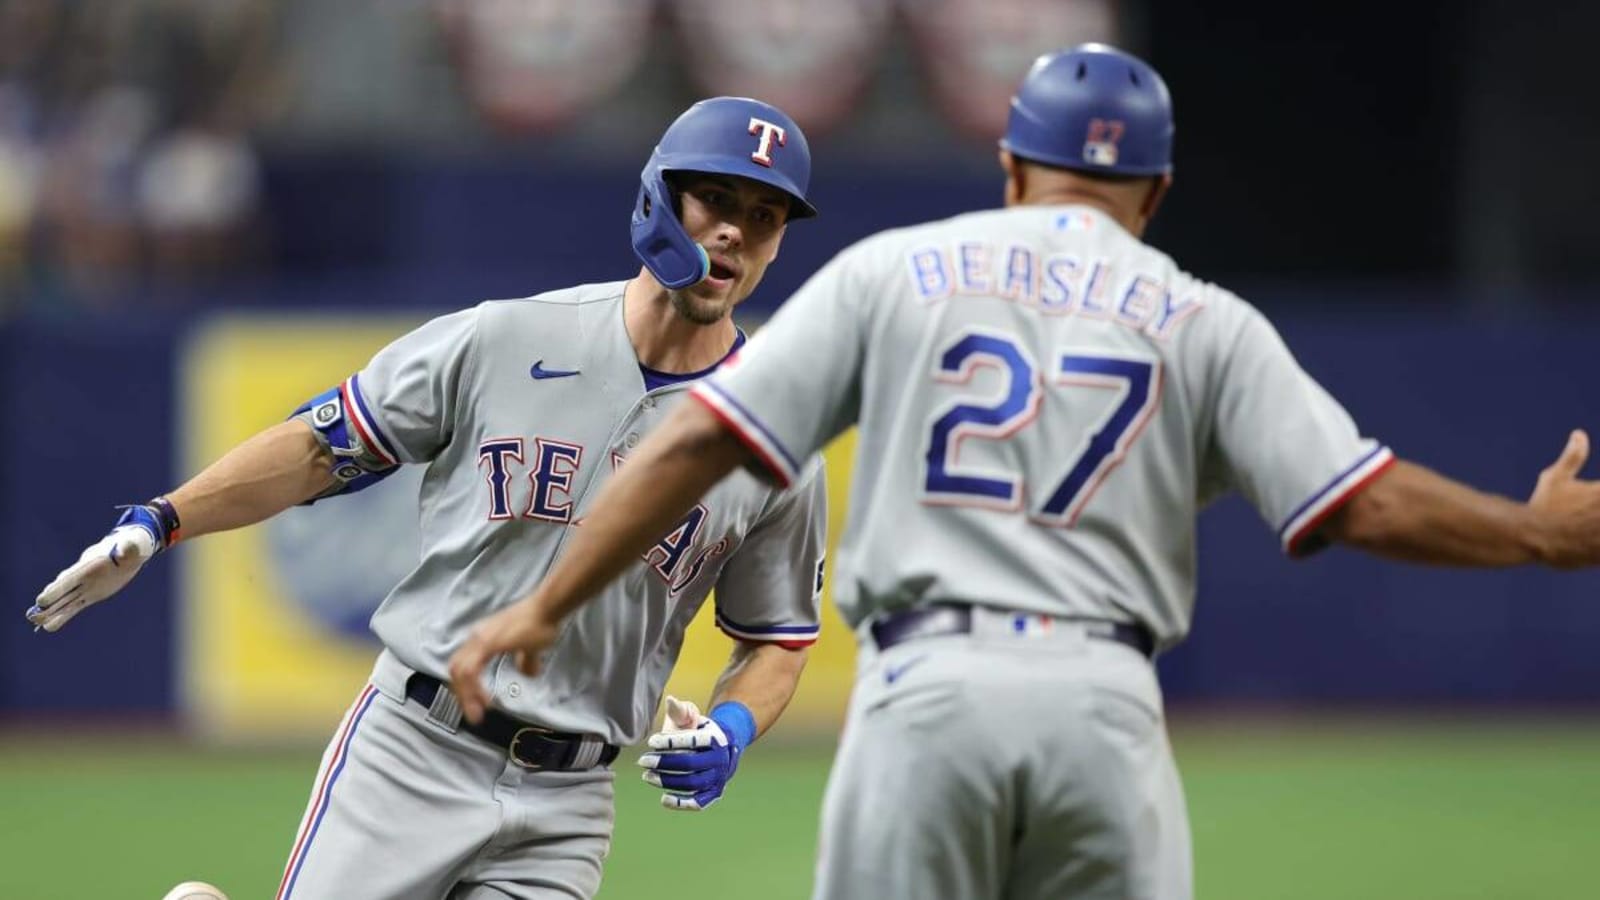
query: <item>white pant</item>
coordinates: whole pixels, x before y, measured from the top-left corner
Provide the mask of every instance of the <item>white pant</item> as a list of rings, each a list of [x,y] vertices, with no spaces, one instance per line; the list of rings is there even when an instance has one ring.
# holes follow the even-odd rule
[[[451,733],[428,719],[426,710],[392,689],[369,685],[359,696],[327,747],[279,889],[278,900],[417,900],[510,898],[545,900],[591,897],[597,892],[614,822],[613,773],[606,768],[569,772],[531,772],[509,761],[505,751],[466,733]]]
[[[1150,662],[1125,645],[1087,636],[1079,625],[1057,621],[1044,633],[1019,634],[1006,614],[975,610],[974,634],[913,639],[881,653],[865,640],[849,712],[824,803],[814,899],[1078,898],[1184,900],[1192,896],[1192,863],[1185,802],[1166,734],[1160,690]]]

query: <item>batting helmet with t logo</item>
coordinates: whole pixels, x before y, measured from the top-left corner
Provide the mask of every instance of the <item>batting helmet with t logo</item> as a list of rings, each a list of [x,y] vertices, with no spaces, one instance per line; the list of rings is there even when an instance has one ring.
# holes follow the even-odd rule
[[[687,235],[678,218],[671,187],[665,177],[668,172],[694,172],[738,176],[764,183],[785,192],[790,198],[789,220],[816,216],[816,210],[805,198],[811,169],[809,148],[805,136],[791,118],[772,105],[748,98],[718,97],[696,103],[676,119],[664,133],[641,174],[641,186],[632,215],[631,232],[633,249],[646,267],[666,288],[679,289],[695,284],[709,273],[709,261],[704,250]]]

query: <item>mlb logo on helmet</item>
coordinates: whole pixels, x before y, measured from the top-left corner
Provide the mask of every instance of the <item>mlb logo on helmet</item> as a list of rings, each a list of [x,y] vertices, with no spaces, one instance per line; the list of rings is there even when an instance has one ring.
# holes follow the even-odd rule
[[[1089,123],[1083,153],[1084,161],[1092,165],[1112,167],[1117,165],[1118,158],[1118,144],[1125,130],[1125,123],[1120,120],[1109,120],[1098,118],[1092,118]]]

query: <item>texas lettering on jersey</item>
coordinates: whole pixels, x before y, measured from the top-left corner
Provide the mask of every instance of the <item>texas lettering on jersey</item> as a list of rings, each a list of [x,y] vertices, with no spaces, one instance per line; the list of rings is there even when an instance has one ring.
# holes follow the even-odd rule
[[[650,387],[622,315],[627,282],[614,280],[516,299],[487,301],[431,320],[384,347],[348,385],[366,435],[394,461],[425,467],[419,492],[419,564],[389,594],[370,622],[393,658],[436,677],[445,673],[465,627],[535,589],[603,484],[632,448],[686,398],[694,380]],[[739,639],[802,646],[817,638],[819,600],[812,581],[825,544],[826,490],[819,461],[806,462],[793,490],[780,491],[747,472],[716,486],[697,508],[667,528],[629,574],[572,617],[539,679],[526,684],[513,666],[491,675],[498,709],[555,729],[605,736],[611,743],[632,744],[647,734],[688,625],[714,593],[717,626]],[[776,161],[795,144],[772,131],[768,150]],[[595,683],[596,660],[631,677]],[[387,675],[381,685],[391,696],[404,696],[405,683]],[[763,132],[758,124],[746,152],[759,150]]]
[[[519,518],[577,525],[582,522],[573,518],[573,478],[582,463],[584,448],[580,445],[546,437],[534,437],[532,454],[525,454],[525,438],[496,438],[481,442],[477,456],[488,487],[487,517],[493,521],[507,521]],[[695,545],[711,512],[705,504],[698,504],[642,557],[651,570],[670,586],[672,594],[680,593],[699,575],[708,561],[725,553],[729,542],[724,538],[702,548]],[[524,464],[529,487],[520,514],[514,515],[513,482],[520,483]],[[626,459],[620,454],[612,453],[613,471]],[[686,567],[685,559],[693,559]]]

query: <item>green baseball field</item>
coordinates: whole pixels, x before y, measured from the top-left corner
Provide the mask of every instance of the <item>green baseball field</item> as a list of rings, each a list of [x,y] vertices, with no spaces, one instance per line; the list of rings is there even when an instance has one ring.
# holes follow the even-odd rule
[[[1381,720],[1349,718],[1183,722],[1174,727],[1174,741],[1186,781],[1196,846],[1198,896],[1204,900],[1428,899],[1600,897],[1600,720],[1411,720],[1391,715]],[[272,897],[321,748],[271,753],[188,749],[162,738],[0,736],[0,899],[21,900],[72,898],[155,900],[172,884],[193,878],[215,882],[237,900]],[[715,876],[695,880],[696,900],[756,897],[766,900],[806,897],[830,747],[773,740],[751,751],[727,799],[705,814],[670,813],[656,806],[656,792],[636,779],[629,755],[620,767],[618,823],[602,898],[660,897],[667,879],[700,870]]]

